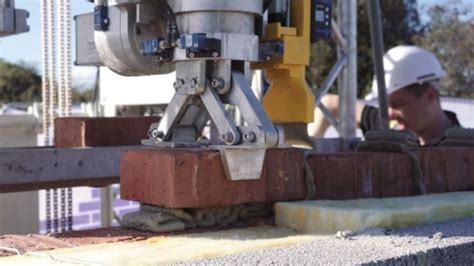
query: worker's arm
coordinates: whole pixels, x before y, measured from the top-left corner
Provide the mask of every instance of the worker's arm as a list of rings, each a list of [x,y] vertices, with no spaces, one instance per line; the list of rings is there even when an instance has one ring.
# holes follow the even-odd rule
[[[327,129],[331,126],[330,122],[326,119],[324,115],[318,107],[316,107],[314,113],[314,122],[308,125],[308,132],[309,136],[316,137],[323,137]],[[337,118],[339,117],[339,96],[332,94],[327,94],[321,99],[321,103]],[[356,101],[356,122],[358,127],[360,127],[361,119],[363,110],[365,106],[362,101]]]

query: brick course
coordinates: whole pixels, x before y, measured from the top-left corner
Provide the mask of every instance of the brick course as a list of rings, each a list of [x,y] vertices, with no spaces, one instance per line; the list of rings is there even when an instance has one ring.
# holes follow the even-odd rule
[[[304,177],[304,154],[296,149],[273,149],[267,150],[262,178],[258,180],[236,181],[230,181],[226,179],[219,152],[209,150],[203,151],[167,149],[152,149],[148,150],[127,151],[122,159],[121,168],[121,199],[133,200],[173,208],[200,208],[228,206],[252,202],[270,202],[303,199],[305,194]]]
[[[141,140],[148,138],[147,133],[150,125],[159,121],[159,117],[103,117],[99,118],[79,117],[64,117],[55,119],[55,146],[59,148],[84,147],[116,146],[127,145],[137,145],[141,144]]]
[[[345,153],[323,154],[312,155],[308,160],[313,172],[316,188],[316,199],[331,199],[335,200],[363,198],[378,197],[386,197],[405,196],[410,195],[412,190],[411,165],[408,156],[402,154],[390,153],[347,152]]]
[[[249,202],[269,202],[301,199],[305,198],[305,184],[303,167],[304,159],[302,151],[297,149],[268,149],[264,167],[263,176],[260,180],[244,181],[226,181],[220,156],[217,151],[162,149],[128,151],[123,158],[121,172],[121,196],[125,199],[173,208],[200,208],[229,206]],[[409,156],[399,153],[347,152],[345,153],[319,154],[309,156],[308,161],[313,173],[316,190],[316,199],[341,200],[345,199],[394,197],[415,195],[415,184],[411,169],[412,165]],[[437,148],[422,148],[419,154],[424,177],[423,181],[429,193],[437,193],[455,191],[474,190],[474,148],[464,148],[435,147]]]
[[[454,147],[437,147],[435,148],[425,148],[421,149],[420,158],[422,167],[425,177],[425,183],[429,192],[434,193],[471,190],[474,190],[474,148]]]

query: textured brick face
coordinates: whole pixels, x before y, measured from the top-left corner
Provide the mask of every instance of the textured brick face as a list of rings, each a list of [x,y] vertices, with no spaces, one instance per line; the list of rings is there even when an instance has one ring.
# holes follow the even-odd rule
[[[159,117],[122,117],[100,118],[68,117],[66,118],[57,118],[55,121],[55,146],[59,148],[80,147],[120,146],[123,145],[137,145],[141,144],[141,140],[148,138],[147,133],[150,125],[155,122],[159,122]]]
[[[423,171],[425,174],[425,180],[428,191],[433,193],[470,190],[474,190],[474,148],[452,147],[438,147],[436,148],[425,148],[421,149],[421,163]]]
[[[182,208],[193,207],[197,208],[227,206],[250,202],[269,202],[302,199],[305,195],[304,168],[303,170],[304,157],[300,150],[293,149],[268,149],[263,172],[263,176],[260,180],[246,181],[226,181],[219,153],[215,151],[164,150],[150,149],[149,150],[131,151],[125,154],[121,168],[121,194],[124,199],[135,200],[142,202],[174,208]],[[348,152],[350,153],[318,154],[312,155],[307,159],[313,173],[316,190],[316,199],[328,199],[339,200],[344,199],[394,197],[415,195],[415,184],[411,169],[411,161],[407,155],[395,153]],[[423,181],[429,193],[434,193],[469,190],[474,190],[474,148],[455,148],[435,147],[420,150],[420,161],[424,177]]]
[[[172,208],[192,208],[221,207],[253,202],[269,202],[302,199],[305,195],[304,176],[304,155],[296,149],[272,149],[267,151],[262,178],[258,180],[230,181],[226,179],[220,155],[217,151],[203,151],[160,149],[129,151],[123,157],[121,167],[121,198]]]
[[[407,156],[402,154],[390,153],[346,153],[320,154],[311,156],[308,161],[312,169],[315,181],[317,199],[350,199],[376,197],[389,197],[410,195],[412,186],[412,181],[410,172],[411,164]]]

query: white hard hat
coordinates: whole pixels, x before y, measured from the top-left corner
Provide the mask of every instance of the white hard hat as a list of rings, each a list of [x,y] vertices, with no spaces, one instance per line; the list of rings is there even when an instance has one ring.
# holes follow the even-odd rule
[[[388,51],[383,58],[385,74],[385,82],[388,95],[397,91],[409,85],[417,83],[421,84],[425,82],[442,78],[447,75],[445,71],[442,68],[440,63],[434,55],[434,54],[426,50],[416,46],[409,46],[401,45],[393,48]],[[365,97],[367,98],[375,98],[378,94],[377,83],[374,77],[372,88],[372,93]]]

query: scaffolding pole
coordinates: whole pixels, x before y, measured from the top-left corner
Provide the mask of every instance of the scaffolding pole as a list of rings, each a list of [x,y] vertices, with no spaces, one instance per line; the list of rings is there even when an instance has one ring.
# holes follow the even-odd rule
[[[339,59],[345,55],[347,56],[347,65],[342,71],[340,76],[338,79],[338,84],[340,120],[340,138],[349,139],[356,137],[356,127],[355,106],[357,98],[357,1],[338,1],[338,23],[342,34],[347,42],[347,48],[344,52],[343,48],[338,47],[338,57]]]

